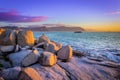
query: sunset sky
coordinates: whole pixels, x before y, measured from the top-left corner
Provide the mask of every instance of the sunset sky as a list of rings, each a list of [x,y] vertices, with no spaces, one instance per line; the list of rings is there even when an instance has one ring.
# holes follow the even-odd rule
[[[49,24],[63,24],[76,26],[80,26],[84,28],[89,31],[120,31],[120,0],[0,0],[0,26],[3,25],[13,24],[16,25],[30,25]]]

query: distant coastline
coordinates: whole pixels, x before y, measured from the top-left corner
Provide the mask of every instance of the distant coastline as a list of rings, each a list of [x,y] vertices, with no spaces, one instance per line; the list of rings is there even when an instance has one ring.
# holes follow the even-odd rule
[[[8,26],[0,27],[1,28],[7,29],[18,30],[26,30],[39,31],[74,31],[72,32],[79,31],[85,31],[82,27],[78,27],[72,26],[71,27],[67,26],[53,26],[55,25],[48,27],[48,25],[44,26],[46,25],[43,26],[36,26],[24,27],[12,26]]]

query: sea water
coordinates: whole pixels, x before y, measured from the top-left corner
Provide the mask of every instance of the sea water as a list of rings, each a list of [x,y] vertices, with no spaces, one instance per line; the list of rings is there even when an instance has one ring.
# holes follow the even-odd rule
[[[64,46],[66,45],[70,45],[74,48],[72,49],[78,50],[85,53],[89,55],[89,56],[102,58],[117,62],[119,62],[120,64],[120,33],[118,32],[85,32],[81,33],[67,32],[34,32],[35,38],[39,39],[38,38],[43,34],[46,34],[51,40],[56,41],[63,44]]]

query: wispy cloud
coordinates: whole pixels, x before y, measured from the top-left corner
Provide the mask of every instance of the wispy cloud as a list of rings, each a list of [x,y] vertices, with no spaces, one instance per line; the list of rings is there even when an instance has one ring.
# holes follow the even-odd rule
[[[23,15],[17,11],[16,10],[4,11],[3,8],[0,8],[0,21],[3,22],[10,22],[15,23],[28,22],[40,22],[48,20],[47,19],[47,17],[45,16],[27,16]]]
[[[120,14],[120,10],[116,10],[118,11],[114,11],[106,13],[104,14],[106,15],[119,15]]]

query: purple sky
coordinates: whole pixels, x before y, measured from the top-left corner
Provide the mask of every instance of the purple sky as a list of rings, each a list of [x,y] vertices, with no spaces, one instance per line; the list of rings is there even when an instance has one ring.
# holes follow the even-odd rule
[[[32,24],[30,25],[39,24],[64,24],[81,26],[87,28],[104,26],[108,26],[112,23],[118,26],[119,26],[120,18],[120,0],[0,0],[0,21],[1,25],[8,24],[16,24],[16,23],[25,25]]]

